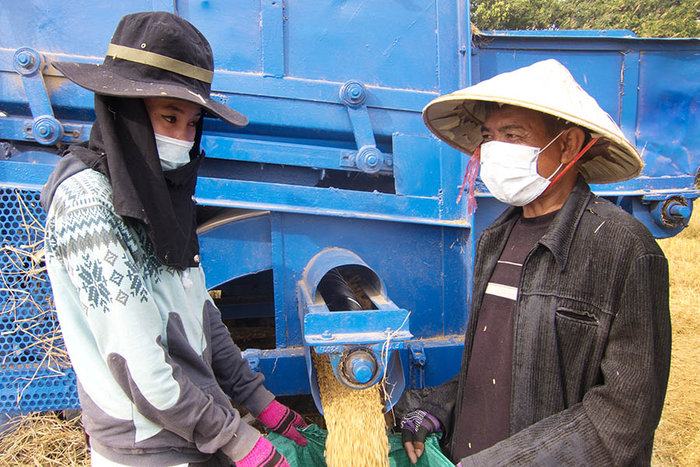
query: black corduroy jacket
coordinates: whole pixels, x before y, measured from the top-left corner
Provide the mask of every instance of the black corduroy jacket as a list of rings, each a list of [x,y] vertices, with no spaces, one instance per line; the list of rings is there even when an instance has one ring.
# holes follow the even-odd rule
[[[670,366],[671,330],[668,295],[668,266],[665,256],[648,230],[632,216],[610,202],[594,195],[580,178],[575,188],[545,234],[529,254],[523,265],[514,320],[514,339],[510,421],[510,437],[461,461],[463,467],[480,465],[649,465],[654,436],[662,411]],[[486,286],[511,230],[520,213],[520,208],[509,208],[482,233],[476,248],[473,300],[465,340],[465,347],[460,374],[434,392],[422,406],[440,418],[447,430],[447,454],[454,452],[450,433],[470,422],[453,418],[460,413],[466,374],[475,329]]]

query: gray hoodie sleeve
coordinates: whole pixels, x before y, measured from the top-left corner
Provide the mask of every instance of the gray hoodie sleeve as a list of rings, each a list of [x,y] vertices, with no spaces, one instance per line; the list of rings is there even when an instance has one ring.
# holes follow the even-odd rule
[[[204,320],[211,330],[212,368],[221,387],[231,398],[235,404],[245,406],[255,417],[274,399],[274,395],[263,386],[264,376],[253,372],[250,367],[247,360],[243,357],[239,348],[233,341],[229,331],[222,321],[219,310],[212,303],[206,302],[204,313]]]

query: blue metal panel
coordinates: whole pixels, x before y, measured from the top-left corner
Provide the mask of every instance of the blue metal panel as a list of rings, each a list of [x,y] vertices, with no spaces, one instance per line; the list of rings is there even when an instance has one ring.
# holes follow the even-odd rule
[[[463,346],[464,334],[438,339],[431,339],[415,341],[408,345],[419,344],[423,346],[424,364],[422,368],[413,367],[410,356],[404,353],[410,354],[410,351],[401,351],[404,364],[404,374],[408,375],[407,387],[416,388],[435,386],[453,378],[460,369]]]
[[[295,295],[296,288],[292,288],[286,289],[284,281],[285,277],[285,245],[283,233],[282,214],[273,212],[271,215],[271,225],[272,257],[274,272],[273,276],[274,290],[275,318],[276,348],[284,348],[288,346],[288,342],[287,319],[289,314],[284,312],[286,300],[289,295]]]
[[[289,1],[285,2],[287,20],[286,29],[288,74],[297,78],[340,82],[353,78],[367,84],[403,89],[437,90],[435,44],[435,32],[438,15],[434,2],[405,2],[392,0],[388,2],[323,2]]]
[[[409,315],[407,310],[370,310],[359,312],[317,312],[306,314],[304,321],[304,335],[308,344],[322,346],[348,344],[359,344],[383,342],[387,337],[387,330],[402,330],[395,339],[405,340],[411,337],[410,333],[406,330],[404,324]]]
[[[261,53],[262,57],[263,72],[263,76],[268,76],[280,78],[285,75],[284,38],[284,12],[282,0],[261,0],[261,15],[262,49]]]
[[[104,55],[113,32],[122,16],[131,12],[151,10],[150,2],[142,0],[126,0],[99,5],[86,1],[65,2],[8,0],[3,2],[0,14],[0,30],[4,31],[0,38],[0,47],[14,49],[28,45],[42,52],[99,57]]]
[[[271,350],[248,350],[244,352],[254,370],[261,372],[265,375],[265,386],[276,395],[287,395],[310,394],[310,389],[307,374],[307,367],[302,348],[298,347],[293,349]]]
[[[440,181],[440,159],[439,144],[435,138],[400,134],[393,134],[393,146],[398,153],[404,156],[396,159],[394,165],[394,171],[396,192],[400,194],[435,198],[439,195],[441,186]]]
[[[215,206],[290,212],[301,212],[359,218],[391,220],[399,222],[414,222],[439,225],[455,225],[455,221],[448,219],[442,219],[439,199],[403,196],[374,192],[357,192],[311,187],[208,178],[199,178],[196,194],[198,201],[203,204]],[[469,225],[464,221],[464,227]]]
[[[32,190],[40,190],[45,183],[54,167],[52,164],[27,162],[18,162],[14,160],[2,161],[0,164],[0,179],[2,182],[2,187],[11,187]]]
[[[216,218],[198,230],[200,247],[202,251],[202,265],[206,273],[207,287],[213,289],[228,281],[246,275],[254,274],[272,268],[272,261],[269,214],[264,212],[257,213],[236,213],[226,218]]]
[[[619,123],[624,135],[633,145],[637,145],[637,105],[639,89],[639,51],[629,51],[623,55],[622,72],[623,74],[621,79],[620,88]]]
[[[683,175],[694,175],[700,167],[700,50],[693,51],[649,51],[643,53],[640,72],[640,88],[644,91],[639,94],[638,146],[642,149],[646,166],[643,174],[652,177],[675,177]]]

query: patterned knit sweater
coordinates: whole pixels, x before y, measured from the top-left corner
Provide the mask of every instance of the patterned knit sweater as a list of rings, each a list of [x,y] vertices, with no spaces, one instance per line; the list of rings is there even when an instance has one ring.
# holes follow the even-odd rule
[[[114,212],[108,178],[87,168],[43,190],[51,194],[46,230],[46,262],[64,340],[78,378],[84,425],[94,450],[111,461],[135,465],[170,465],[177,463],[205,461],[220,448],[234,459],[243,457],[257,441],[259,433],[244,423],[227,396],[257,415],[275,397],[263,387],[263,376],[252,372],[234,343],[207,291],[201,266],[180,271],[159,264],[143,226],[126,221]]]

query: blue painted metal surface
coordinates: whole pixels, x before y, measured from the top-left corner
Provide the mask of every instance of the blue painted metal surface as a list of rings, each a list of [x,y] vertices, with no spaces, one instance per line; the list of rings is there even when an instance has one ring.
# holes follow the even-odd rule
[[[39,1],[40,7],[29,9],[24,2],[4,2],[0,15],[0,187],[36,197],[65,145],[88,139],[93,117],[93,94],[66,81],[50,64],[57,60],[100,63],[119,17],[134,11],[162,9],[176,12],[196,25],[211,42],[215,56],[214,97],[250,117],[250,126],[238,130],[206,118],[203,146],[207,156],[200,173],[196,198],[209,212],[199,231],[208,286],[224,297],[219,300],[225,319],[267,318],[275,333],[270,343],[245,351],[251,366],[265,374],[268,387],[278,395],[310,394],[305,353],[304,321],[300,314],[300,284],[312,259],[327,248],[351,251],[376,275],[395,307],[338,324],[344,315],[317,317],[332,334],[367,334],[375,328],[396,328],[396,321],[410,312],[410,339],[393,349],[407,387],[433,386],[452,377],[458,371],[470,296],[474,242],[478,234],[505,208],[480,185],[479,208],[473,217],[455,202],[468,158],[434,139],[424,126],[419,112],[432,98],[540,59],[556,58],[569,67],[577,80],[609,112],[643,154],[646,165],[641,177],[627,182],[593,187],[642,220],[658,238],[675,234],[684,227],[698,193],[693,184],[700,162],[698,115],[700,40],[641,40],[624,31],[558,32],[493,32],[471,37],[467,0],[399,2],[268,0],[249,2],[142,1],[98,2],[79,0],[63,3]],[[21,378],[30,378],[36,369],[20,366],[0,371],[0,412],[65,408],[74,404],[74,375],[69,371],[56,379],[65,390],[30,384],[22,394],[32,394],[23,404],[17,397]],[[4,358],[29,343],[1,335],[0,352]],[[3,227],[14,212],[7,211],[0,224],[4,244],[21,242],[15,231]],[[373,368],[363,356],[356,356],[358,382]],[[27,277],[26,287],[43,290],[35,278]],[[2,313],[4,326],[14,326],[16,318]]]

